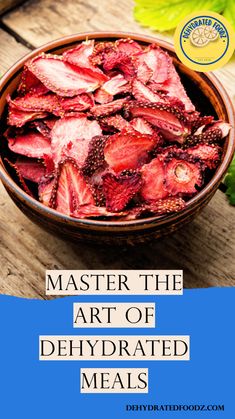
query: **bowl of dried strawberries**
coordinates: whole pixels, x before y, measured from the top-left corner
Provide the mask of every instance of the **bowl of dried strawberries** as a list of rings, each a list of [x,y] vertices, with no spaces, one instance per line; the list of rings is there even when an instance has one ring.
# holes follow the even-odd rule
[[[31,219],[48,230],[74,240],[99,241],[110,244],[139,243],[169,234],[191,220],[212,198],[228,168],[234,152],[234,110],[226,91],[214,75],[194,72],[183,65],[177,58],[171,45],[165,42],[149,36],[125,33],[104,33],[99,32],[75,35],[56,40],[30,53],[14,65],[3,77],[0,82],[1,152],[0,177],[9,195],[20,209]]]

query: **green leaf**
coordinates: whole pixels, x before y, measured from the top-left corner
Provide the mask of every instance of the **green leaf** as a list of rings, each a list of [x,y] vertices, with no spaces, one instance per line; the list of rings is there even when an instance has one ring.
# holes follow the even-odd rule
[[[223,14],[226,19],[231,23],[235,31],[235,4],[234,0],[227,0],[225,9]]]
[[[194,11],[201,10],[209,10],[214,11],[219,13],[223,11],[226,5],[226,0],[135,0],[136,6],[134,10],[134,16],[143,26],[147,26],[153,29],[160,31],[166,31],[174,29],[182,19]],[[232,2],[234,0],[228,0]]]
[[[226,194],[227,196],[228,194],[229,200],[231,205],[235,205],[235,158],[234,158],[231,164],[224,182],[227,187]]]

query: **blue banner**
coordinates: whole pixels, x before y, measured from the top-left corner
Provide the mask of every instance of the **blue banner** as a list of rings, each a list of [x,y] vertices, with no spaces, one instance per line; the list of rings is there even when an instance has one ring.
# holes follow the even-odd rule
[[[0,359],[0,417],[6,419],[20,418],[25,419],[99,418],[108,419],[154,416],[161,418],[170,417],[174,418],[217,417],[231,419],[235,416],[234,399],[234,383],[235,369],[234,356],[235,336],[234,332],[235,306],[235,288],[212,288],[206,289],[184,290],[184,296],[150,296],[146,297],[122,296],[113,297],[99,296],[67,297],[49,301],[30,300],[2,295],[0,297],[1,332]],[[190,335],[191,344],[190,353],[190,361],[84,361],[39,361],[39,335]],[[73,329],[73,302],[156,302],[156,329]],[[80,372],[80,368],[149,368],[149,394],[80,394]]]

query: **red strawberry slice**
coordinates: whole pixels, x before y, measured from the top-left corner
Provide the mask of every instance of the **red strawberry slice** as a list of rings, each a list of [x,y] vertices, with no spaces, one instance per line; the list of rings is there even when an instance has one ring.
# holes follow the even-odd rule
[[[124,53],[129,56],[132,56],[142,51],[142,49],[140,45],[136,42],[129,38],[124,38],[126,39],[120,39],[115,42],[115,45],[120,52]]]
[[[117,75],[113,77],[109,80],[104,83],[101,88],[111,95],[115,95],[120,93],[123,91],[123,87],[128,83],[126,79],[120,74]]]
[[[82,219],[89,218],[108,217],[118,217],[123,216],[127,213],[122,211],[123,212],[116,213],[118,212],[112,212],[108,211],[105,207],[99,206],[101,207],[98,207],[94,205],[82,205],[84,206],[80,206],[77,210],[73,212],[72,216],[76,218]]]
[[[187,147],[196,145],[201,144],[216,144],[221,142],[222,138],[222,131],[219,127],[218,130],[213,124],[213,126],[205,131],[203,131],[199,134],[195,134],[187,137],[185,142],[185,146]]]
[[[141,179],[141,175],[138,173],[132,172],[134,173],[122,174],[118,177],[111,174],[106,174],[103,179],[103,191],[106,201],[106,208],[110,211],[119,212],[125,208],[130,201],[137,193],[140,190],[142,182]]]
[[[93,205],[95,204],[91,189],[85,180],[80,171],[74,160],[70,159],[67,159],[59,164],[59,172],[57,180],[56,191],[55,195],[52,195],[50,206],[67,215],[71,215],[82,205],[87,205],[85,204]]]
[[[137,55],[138,65],[139,66],[144,63],[152,72],[151,80],[155,81],[156,83],[161,84],[168,79],[169,72],[169,68],[171,64],[171,60],[168,54],[166,53],[160,48],[155,44],[151,44]]]
[[[122,221],[127,221],[134,220],[138,218],[140,218],[141,215],[145,215],[150,213],[153,215],[159,216],[168,214],[181,211],[185,208],[186,205],[184,200],[181,198],[173,197],[169,197],[164,199],[160,199],[156,201],[152,201],[151,203],[141,205],[127,211],[127,215],[124,216],[119,219]]]
[[[74,48],[68,50],[63,53],[63,56],[65,60],[74,65],[87,68],[91,67],[91,63],[89,58],[90,58],[93,52],[94,48],[94,40],[87,40],[78,45]]]
[[[182,111],[178,108],[167,104],[157,103],[133,102],[127,106],[127,111],[134,117],[142,117],[154,126],[158,128],[166,140],[172,141],[176,141],[181,143],[184,142],[186,136],[189,132],[187,125],[186,127],[187,121]]]
[[[169,75],[167,80],[163,83],[162,88],[168,92],[169,96],[173,97],[177,97],[179,99],[184,103],[186,111],[191,112],[195,110],[195,108],[187,94],[185,90],[178,74],[172,62],[169,69]]]
[[[212,144],[199,144],[194,147],[187,148],[187,150],[186,150],[189,155],[194,156],[200,158],[206,166],[210,169],[212,169],[216,168],[221,159],[222,150],[221,149],[218,145]]]
[[[206,133],[211,133],[213,136],[213,132],[219,132],[216,130],[220,130],[222,138],[226,138],[229,133],[232,127],[231,125],[225,122],[219,121],[215,121],[212,126],[207,128],[205,132]]]
[[[184,209],[186,204],[185,205],[185,201],[181,198],[171,197],[169,197],[164,199],[160,199],[147,205],[145,205],[145,210],[149,212],[153,213],[157,215],[162,215],[180,211]]]
[[[98,102],[102,104],[110,102],[113,100],[113,96],[117,94],[122,93],[128,83],[126,79],[120,74],[118,74],[103,84],[101,88],[98,89],[95,93],[95,98],[96,102]]]
[[[148,164],[144,165],[141,169],[141,173],[143,181],[143,185],[141,189],[141,195],[144,200],[148,202],[150,201],[154,201],[159,199],[166,198],[169,194],[165,186],[165,179],[164,164],[159,158],[155,158]]]
[[[117,48],[115,47],[113,42],[98,42],[100,43],[96,43],[92,54],[90,57],[90,59],[91,63],[95,66],[100,65],[102,65],[104,60],[105,55],[111,51],[117,51]]]
[[[123,106],[126,104],[129,99],[130,98],[121,98],[109,103],[101,105],[96,105],[90,109],[91,113],[96,117],[107,116],[111,114],[115,113],[122,110]]]
[[[82,93],[82,94],[75,96],[72,98],[63,98],[60,100],[60,104],[63,110],[66,111],[82,111],[89,110],[93,105],[94,107],[94,99],[92,95],[93,94]]]
[[[41,162],[36,160],[23,158],[17,158],[15,165],[18,171],[24,179],[37,183],[39,183],[44,175],[45,175],[45,168]]]
[[[199,134],[203,132],[204,128],[208,125],[212,124],[214,120],[213,116],[200,116],[200,115],[193,121],[192,128],[192,132],[195,134]]]
[[[107,80],[107,76],[101,73],[96,72],[91,69],[75,66],[64,61],[61,57],[56,55],[43,54],[36,57],[28,64],[28,66],[31,72],[50,90],[56,93],[60,96],[64,96],[68,97],[75,96],[82,93],[94,91]]]
[[[96,102],[100,104],[105,104],[113,101],[113,95],[112,95],[108,93],[104,90],[103,91],[102,87],[98,89],[94,92],[94,96],[95,102]]]
[[[100,122],[102,126],[102,127],[107,129],[110,128],[114,128],[118,130],[119,131],[124,130],[122,129],[127,128],[131,129],[131,126],[129,122],[124,119],[121,115],[117,114],[117,115],[104,118],[101,119]]]
[[[21,76],[20,83],[17,90],[18,92],[19,93],[23,95],[30,92],[30,93],[35,94],[46,94],[48,91],[47,87],[28,69],[27,64],[26,64],[24,68]]]
[[[58,164],[61,159],[65,157],[73,157],[76,161],[78,166],[82,167],[88,155],[89,145],[90,140],[95,136],[103,134],[97,121],[89,121],[85,116],[79,117],[63,117],[55,123],[53,128],[51,132],[51,144],[53,157],[56,164]]]
[[[8,138],[8,145],[10,150],[18,154],[24,155],[28,157],[37,158],[41,158],[45,155],[51,155],[51,140],[37,132],[30,131],[25,134],[18,135],[14,138]]]
[[[130,123],[131,126],[137,131],[144,134],[156,135],[156,131],[154,131],[154,130],[151,126],[144,118],[136,117]]]
[[[48,114],[45,112],[36,112],[38,111],[27,112],[19,110],[9,104],[7,122],[8,125],[12,126],[21,127],[25,125],[27,123],[36,119],[41,119],[46,118]]]
[[[97,170],[104,165],[105,161],[104,160],[104,147],[107,140],[107,136],[94,136],[89,142],[88,151],[86,159],[83,166],[83,173],[86,175],[90,176]]]
[[[150,135],[146,134],[142,134],[132,131],[131,132],[127,129],[128,130],[122,130],[120,133],[110,136],[105,146],[104,153],[105,159],[108,165],[117,173],[127,169],[135,169],[141,166],[148,158],[148,154],[154,147],[156,143],[154,137]]]
[[[14,168],[14,173],[15,173],[19,182],[23,189],[28,195],[33,196],[32,192],[31,192],[26,183],[24,178],[23,177],[21,173],[18,169],[17,166],[6,158],[4,159],[13,170]]]
[[[51,113],[58,112],[61,108],[59,101],[58,96],[52,93],[50,93],[45,95],[41,95],[29,93],[22,97],[17,97],[17,98],[13,100],[12,101],[8,95],[8,102],[11,103],[11,107],[22,111],[35,112],[47,112]]]
[[[136,68],[132,56],[127,55],[124,53],[117,50],[111,50],[103,56],[103,68],[105,71],[109,71],[115,69],[119,70],[123,73],[124,77],[128,80],[132,79],[135,76],[136,72]]]
[[[149,68],[145,62],[143,62],[138,65],[137,70],[136,76],[138,80],[140,80],[142,83],[147,84],[151,78],[152,77],[153,71]]]
[[[39,184],[38,189],[38,191],[39,201],[46,206],[49,207],[50,205],[51,198],[55,187],[56,181],[56,179],[52,177],[44,177]]]
[[[161,98],[158,94],[155,93],[151,90],[145,85],[140,81],[138,79],[134,79],[132,83],[132,93],[136,100],[137,99],[139,101],[145,101],[154,103],[165,103],[165,100]]]
[[[191,162],[186,160],[187,155],[179,157],[172,157],[169,161],[165,163],[165,182],[166,188],[170,194],[174,196],[177,195],[185,196],[186,195],[191,195],[197,192],[196,186],[201,187],[203,183],[202,170],[200,163],[196,162]]]

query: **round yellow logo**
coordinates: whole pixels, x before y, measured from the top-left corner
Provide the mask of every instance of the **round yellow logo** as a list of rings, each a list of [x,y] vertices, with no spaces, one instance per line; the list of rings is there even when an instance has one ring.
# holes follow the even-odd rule
[[[225,65],[231,57],[235,48],[235,33],[230,23],[222,16],[216,13],[203,11],[194,13],[186,17],[178,26],[175,32],[174,39],[175,48],[177,56],[184,64],[190,68],[200,72],[215,70]]]

